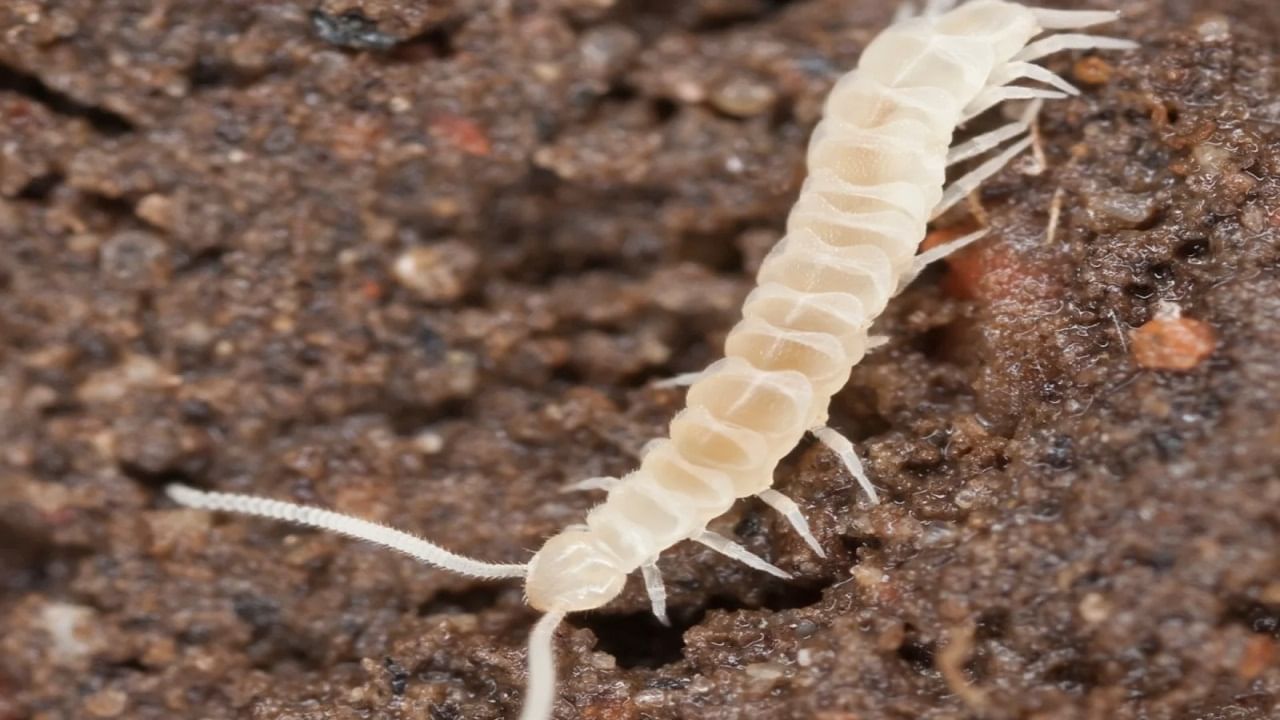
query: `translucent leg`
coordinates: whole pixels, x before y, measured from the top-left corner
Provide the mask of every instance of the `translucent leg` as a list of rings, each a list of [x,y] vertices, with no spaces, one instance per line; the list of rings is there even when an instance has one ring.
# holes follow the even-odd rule
[[[796,532],[813,551],[820,557],[826,558],[826,554],[812,533],[808,523],[797,504],[787,496],[773,489],[766,489],[756,496],[784,517]]]
[[[1061,99],[1067,97],[1066,93],[1054,90],[1016,86],[990,86],[979,92],[975,97],[963,110],[961,120],[962,124],[981,114],[992,107],[1009,100],[1030,99]]]
[[[1043,67],[1032,63],[1015,61],[1007,63],[995,71],[988,80],[988,86],[998,86],[1005,85],[1020,79],[1029,79],[1047,84],[1069,95],[1080,95],[1080,90],[1063,78]]]
[[[936,218],[961,199],[973,191],[985,181],[997,173],[1015,157],[1031,145],[1032,139],[1028,137],[1015,143],[999,154],[983,163],[973,170],[958,179],[945,189],[941,200],[932,212],[931,219]]]
[[[872,335],[868,337],[867,348],[868,352],[882,347],[890,342],[890,336],[884,335]]]
[[[868,478],[860,460],[851,442],[835,430],[827,426],[823,426],[810,431],[816,438],[839,456],[846,468],[867,494],[874,505],[879,503],[878,494]]]
[[[561,488],[561,492],[568,493],[575,492],[600,490],[608,492],[618,486],[622,481],[618,478],[603,476],[590,477],[567,484]]]
[[[984,228],[932,248],[916,256],[913,260],[911,268],[904,274],[900,287],[905,287],[927,267],[933,263],[948,256],[983,237],[989,232],[989,228]]]
[[[1127,50],[1139,48],[1138,43],[1123,39],[1085,34],[1066,33],[1053,35],[1031,43],[1026,46],[1014,56],[1012,60],[1031,62],[1051,54],[1065,50],[1085,50],[1092,49],[1115,50]]]
[[[692,385],[702,376],[703,371],[698,371],[679,374],[670,378],[653,382],[652,386],[656,388],[669,389],[667,388],[686,387]]]
[[[656,559],[641,565],[641,569],[646,591],[650,600],[653,614],[665,626],[669,627],[670,623],[667,612],[667,597],[660,571],[656,564]]]
[[[739,544],[723,536],[708,530],[704,530],[691,538],[691,539],[734,560],[741,562],[755,569],[783,579],[790,579],[791,575],[754,554]]]
[[[1028,131],[1030,127],[1030,122],[1026,120],[1019,120],[974,137],[953,147],[948,151],[947,164],[951,165],[982,154],[1002,144],[1007,140]]]
[[[1027,8],[1032,12],[1041,28],[1048,30],[1059,30],[1078,29],[1115,21],[1120,15],[1116,11],[1061,10],[1038,8]]]

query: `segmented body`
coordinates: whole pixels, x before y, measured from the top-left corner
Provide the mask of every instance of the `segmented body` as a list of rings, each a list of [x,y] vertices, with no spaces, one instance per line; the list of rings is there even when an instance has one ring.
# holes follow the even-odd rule
[[[528,604],[547,613],[530,634],[528,690],[522,720],[545,720],[551,716],[555,693],[552,632],[566,613],[602,607],[619,593],[631,571],[641,569],[657,615],[665,616],[665,596],[655,562],[661,553],[682,540],[694,539],[767,572],[786,573],[704,528],[739,498],[757,494],[782,512],[820,553],[796,505],[770,489],[776,465],[810,429],[836,449],[856,476],[862,473],[849,443],[823,427],[831,399],[872,344],[867,330],[897,290],[946,249],[916,255],[928,222],[1027,147],[1029,138],[1003,145],[1029,129],[1026,118],[951,147],[953,131],[967,119],[1006,99],[1062,97],[1076,89],[1030,60],[1069,48],[1126,49],[1134,43],[1089,35],[1058,34],[1027,44],[1042,31],[1079,28],[1115,19],[1111,12],[1037,10],[1001,0],[975,0],[952,10],[952,0],[930,0],[925,14],[893,24],[866,47],[857,69],[837,81],[810,144],[807,159],[809,175],[788,218],[785,235],[761,265],[757,287],[746,300],[742,319],[726,337],[725,357],[700,374],[688,390],[687,407],[672,420],[668,438],[652,442],[637,469],[610,488],[607,500],[589,513],[585,523],[551,537],[527,564],[493,564],[461,556],[410,534],[329,511],[274,500],[170,486],[169,497],[189,507],[244,513],[318,527],[381,544],[442,568],[482,578],[524,577]],[[947,165],[1004,146],[999,153],[944,189]],[[1063,92],[1008,84],[1020,78],[1045,83]],[[953,248],[981,233],[951,243]]]
[[[598,544],[617,559],[619,571],[631,572],[678,542],[695,537],[738,498],[755,495],[771,486],[774,468],[808,430],[825,424],[830,401],[868,349],[870,325],[909,274],[931,213],[942,199],[948,150],[954,130],[1001,69],[1041,30],[1031,10],[1013,3],[979,1],[935,17],[921,16],[890,26],[865,49],[857,69],[839,80],[830,95],[807,152],[808,177],[787,222],[785,235],[764,260],[742,318],[727,336],[724,359],[707,368],[688,390],[687,405],[670,423],[670,439],[651,443],[637,470],[624,478],[587,517],[588,532],[566,530],[575,543]],[[529,583],[537,586],[539,563],[535,560]],[[530,598],[537,606],[540,595],[531,590]]]

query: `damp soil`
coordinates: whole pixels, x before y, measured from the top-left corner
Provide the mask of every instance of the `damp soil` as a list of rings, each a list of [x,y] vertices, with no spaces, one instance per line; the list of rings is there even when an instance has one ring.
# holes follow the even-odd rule
[[[331,0],[248,3],[11,0],[0,9],[0,719],[171,718],[484,720],[515,717],[523,694],[523,642],[534,618],[515,583],[480,584],[327,535],[176,508],[161,493],[170,481],[325,505],[413,530],[478,557],[517,562],[596,500],[559,487],[586,476],[624,473],[682,404],[682,393],[651,382],[712,362],[802,180],[803,149],[825,93],[892,13],[871,0],[554,0],[550,2]],[[890,342],[862,363],[833,404],[833,424],[855,440],[885,501],[872,506],[828,451],[806,441],[776,471],[777,487],[800,502],[828,556],[819,559],[761,503],[746,500],[712,525],[795,575],[782,582],[684,544],[663,558],[674,626],[655,624],[637,581],[610,607],[575,618],[560,632],[560,719],[1263,719],[1280,717],[1280,70],[1280,6],[1264,0],[1132,1],[1114,32],[1143,42],[1136,53],[1056,57],[1047,64],[1084,88],[1083,96],[1044,107],[1036,147],[938,224],[935,241],[981,221],[991,236],[924,275],[893,302],[877,328]]]

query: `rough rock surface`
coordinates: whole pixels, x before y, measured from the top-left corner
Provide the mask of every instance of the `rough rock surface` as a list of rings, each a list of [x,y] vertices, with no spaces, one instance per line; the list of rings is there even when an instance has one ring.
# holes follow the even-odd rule
[[[521,702],[524,639],[532,620],[516,583],[478,585],[327,535],[173,508],[159,492],[168,480],[322,504],[415,530],[473,555],[514,562],[591,505],[592,497],[558,492],[565,481],[626,471],[683,401],[649,382],[711,362],[802,179],[802,151],[826,90],[892,13],[872,0],[513,0],[278,0],[260,3],[183,0],[7,0],[0,12],[0,718],[464,719],[511,718]],[[743,502],[714,525],[796,575],[783,583],[686,545],[663,559],[676,627],[654,624],[637,581],[607,610],[573,619],[558,641],[563,670],[559,719],[1259,719],[1280,717],[1280,53],[1280,7],[1269,0],[1140,0],[1111,32],[1142,40],[1141,51],[1049,63],[1087,89],[1083,97],[1048,105],[1039,124],[1042,158],[1017,161],[943,225],[989,222],[992,237],[923,277],[894,302],[879,327],[893,342],[861,365],[834,405],[833,422],[856,439],[887,502],[871,507],[827,451],[805,443],[778,469],[778,487],[801,502],[830,557],[820,561],[759,502]]]

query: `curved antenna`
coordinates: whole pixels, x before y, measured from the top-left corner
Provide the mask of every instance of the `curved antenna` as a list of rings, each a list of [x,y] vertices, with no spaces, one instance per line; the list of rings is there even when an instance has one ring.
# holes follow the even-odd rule
[[[415,535],[377,523],[328,510],[271,499],[239,494],[203,491],[180,484],[170,484],[164,490],[174,502],[190,508],[235,513],[277,520],[322,529],[389,548],[436,567],[463,575],[486,579],[524,577],[527,573],[527,565],[488,563],[456,554]]]
[[[547,613],[536,623],[529,637],[527,654],[528,672],[525,698],[519,720],[551,720],[556,694],[556,674],[553,641],[555,629],[564,618],[566,612],[553,610]]]

